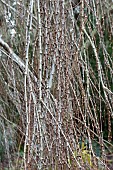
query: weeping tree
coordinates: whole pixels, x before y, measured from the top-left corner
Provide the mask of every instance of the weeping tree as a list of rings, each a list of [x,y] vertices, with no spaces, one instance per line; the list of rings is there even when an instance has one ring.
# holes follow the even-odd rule
[[[0,117],[0,151],[1,161],[0,166],[4,168],[15,169],[35,170],[50,169],[54,170],[59,169],[110,169],[111,163],[107,155],[113,153],[113,91],[113,16],[113,2],[104,0],[52,0],[0,0],[0,66],[1,70],[0,77],[0,108],[1,112]]]

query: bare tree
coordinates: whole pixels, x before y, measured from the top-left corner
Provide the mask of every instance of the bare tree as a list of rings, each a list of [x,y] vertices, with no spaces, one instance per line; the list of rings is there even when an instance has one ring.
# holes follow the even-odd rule
[[[108,151],[113,153],[113,144],[112,146],[113,134],[112,130],[113,122],[113,41],[113,2],[104,0],[80,0],[82,1],[62,0],[0,0],[0,7],[1,11],[0,18],[0,53],[1,81],[0,90],[1,98],[0,107],[1,113],[0,118],[1,122],[0,126],[2,137],[2,142],[5,149],[4,154],[6,159],[8,159],[8,169],[24,169],[24,170],[61,169],[110,169],[111,164],[107,164],[108,160],[107,155]],[[5,161],[1,166],[7,166]],[[100,151],[99,155],[97,150]]]

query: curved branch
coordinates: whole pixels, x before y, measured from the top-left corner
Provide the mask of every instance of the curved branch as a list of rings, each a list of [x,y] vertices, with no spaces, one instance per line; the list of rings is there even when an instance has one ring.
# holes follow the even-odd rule
[[[24,73],[25,70],[25,64],[21,58],[17,55],[16,55],[10,46],[0,37],[0,46],[9,53],[9,54],[14,62],[21,68]],[[37,79],[31,71],[29,68],[28,71],[33,79],[36,81],[34,82],[38,82],[38,80]]]

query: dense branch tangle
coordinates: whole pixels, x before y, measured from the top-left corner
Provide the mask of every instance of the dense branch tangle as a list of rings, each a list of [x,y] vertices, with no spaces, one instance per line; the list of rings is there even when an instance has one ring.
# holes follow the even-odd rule
[[[2,69],[1,76],[2,85],[5,86],[5,92],[17,110],[21,124],[17,120],[17,124],[23,131],[23,138],[22,147],[24,144],[24,154],[21,167],[25,169],[55,169],[55,167],[62,169],[86,169],[89,167],[97,170],[100,162],[106,169],[106,156],[105,148],[106,140],[111,141],[113,135],[111,131],[111,126],[113,114],[113,89],[112,85],[113,67],[112,48],[113,44],[112,40],[113,34],[112,25],[112,2],[103,0],[99,1],[93,0],[81,1],[57,0],[35,0],[23,1],[17,0],[15,6],[12,2],[0,0],[4,8],[3,14],[9,12],[16,23],[15,25],[16,35],[12,39],[10,44],[7,37],[10,36],[7,32],[0,37],[1,63]],[[95,141],[100,145],[100,158],[97,157],[95,148],[92,146]],[[104,123],[107,119],[108,123],[108,137],[104,139],[103,130],[105,130]],[[8,116],[3,107],[3,118]],[[90,156],[84,160],[83,151],[87,150],[85,157]],[[81,148],[81,143],[86,145],[85,149]],[[4,25],[7,29],[7,24],[4,20]],[[80,13],[75,13],[78,8]],[[16,166],[18,167],[18,156]],[[14,166],[12,163],[8,166]]]

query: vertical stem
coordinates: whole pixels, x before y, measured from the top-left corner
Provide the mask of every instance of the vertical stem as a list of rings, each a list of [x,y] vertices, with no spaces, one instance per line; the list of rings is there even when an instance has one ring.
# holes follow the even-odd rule
[[[25,71],[24,75],[25,73],[24,84],[24,88],[25,92],[24,96],[25,100],[25,105],[26,121],[26,131],[24,147],[24,166],[25,170],[27,169],[27,166],[26,161],[30,162],[28,161],[29,159],[29,127],[30,129],[29,124],[30,126],[29,118],[28,105],[28,101],[27,97],[28,99],[27,88],[27,80],[28,70],[29,54],[30,39],[31,29],[32,31],[32,26],[33,10],[33,0],[31,0],[29,6],[28,16],[27,20],[26,31],[26,56],[25,60],[26,59],[25,67]],[[26,157],[26,153],[27,155],[27,160]]]
[[[39,33],[39,111],[38,109],[39,115],[39,121],[38,119],[39,123],[40,139],[40,144],[39,159],[40,159],[39,164],[39,169],[42,169],[42,165],[43,153],[43,136],[42,132],[43,120],[42,122],[43,116],[41,112],[42,112],[41,104],[42,96],[42,31],[41,20],[40,5],[40,0],[37,0],[37,5],[38,19],[38,23],[39,27],[38,25]]]

